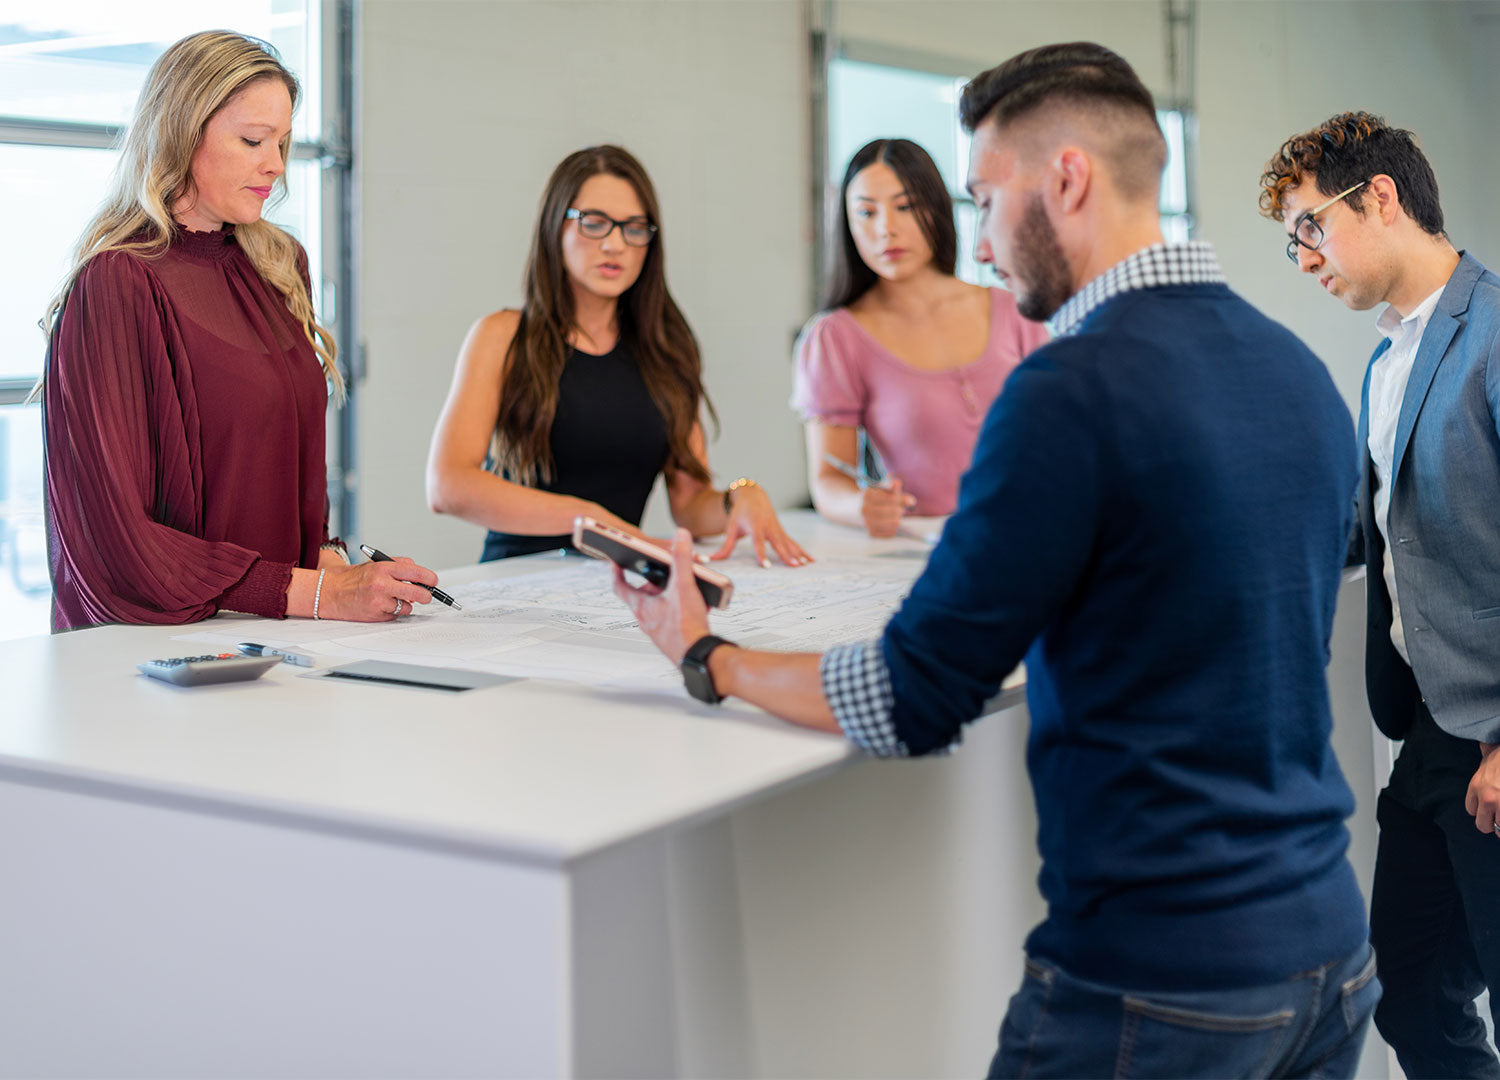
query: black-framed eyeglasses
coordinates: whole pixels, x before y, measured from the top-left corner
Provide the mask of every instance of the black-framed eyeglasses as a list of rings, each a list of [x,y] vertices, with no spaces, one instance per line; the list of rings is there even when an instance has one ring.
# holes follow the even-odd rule
[[[1287,257],[1295,264],[1299,261],[1297,250],[1299,246],[1316,252],[1325,240],[1325,234],[1321,225],[1315,220],[1316,216],[1368,183],[1367,179],[1358,183],[1304,214],[1298,219],[1286,248]]]
[[[604,239],[618,226],[626,243],[637,248],[649,246],[657,231],[657,225],[637,218],[620,221],[598,211],[569,208],[565,213],[566,220],[577,220],[579,232],[584,236],[593,239]]]

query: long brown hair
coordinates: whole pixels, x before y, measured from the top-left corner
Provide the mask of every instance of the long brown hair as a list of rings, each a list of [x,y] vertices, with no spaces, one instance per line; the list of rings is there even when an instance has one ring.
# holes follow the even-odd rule
[[[850,160],[840,190],[835,239],[831,246],[830,280],[824,304],[826,311],[847,306],[868,292],[878,280],[878,275],[866,264],[855,243],[850,223],[847,203],[849,187],[860,172],[878,162],[890,167],[902,184],[919,227],[932,252],[932,263],[939,272],[953,277],[956,268],[957,238],[951,197],[936,165],[922,146],[903,138],[880,138],[865,144]]]
[[[194,190],[190,164],[208,122],[232,97],[257,80],[271,78],[283,82],[295,107],[299,97],[298,82],[269,43],[231,31],[207,31],[185,37],[168,48],[150,69],[122,148],[105,203],[80,236],[67,277],[49,305],[41,324],[50,344],[70,292],[89,260],[108,251],[126,251],[148,259],[165,253],[177,228],[169,209],[179,197]],[[258,273],[279,292],[318,356],[336,398],[342,400],[345,386],[336,364],[336,346],[330,333],[317,322],[308,289],[299,266],[297,241],[264,219],[234,226],[234,237]],[[278,200],[285,195],[285,175],[274,180]],[[283,163],[289,158],[291,135],[280,146]],[[46,374],[30,395],[39,396]]]
[[[619,337],[631,347],[647,388],[668,426],[668,467],[707,484],[711,477],[690,446],[690,437],[702,405],[719,422],[701,382],[701,355],[695,336],[666,287],[664,236],[655,190],[642,165],[625,149],[607,144],[580,150],[566,157],[552,173],[543,196],[525,273],[523,304],[518,328],[507,352],[501,383],[501,403],[495,435],[494,458],[498,470],[522,484],[551,479],[553,466],[549,438],[557,407],[560,376],[571,348],[567,340],[575,325],[574,295],[563,259],[561,239],[566,214],[585,181],[601,173],[619,177],[632,185],[657,233],[647,250],[639,277],[618,301]]]

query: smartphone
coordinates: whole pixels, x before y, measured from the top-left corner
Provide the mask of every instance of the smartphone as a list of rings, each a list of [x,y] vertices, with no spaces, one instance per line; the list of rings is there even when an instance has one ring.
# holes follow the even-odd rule
[[[593,557],[613,562],[623,568],[638,574],[654,585],[664,586],[671,576],[672,554],[666,549],[588,517],[580,516],[574,521],[573,542],[579,551]],[[727,607],[733,591],[733,584],[727,576],[695,562],[694,569],[697,585],[708,607],[721,609]]]

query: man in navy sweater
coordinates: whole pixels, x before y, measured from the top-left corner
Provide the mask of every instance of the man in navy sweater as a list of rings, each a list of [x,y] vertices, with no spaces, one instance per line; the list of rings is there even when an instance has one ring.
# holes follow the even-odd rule
[[[1049,320],[1054,338],[1015,369],[986,420],[954,514],[920,579],[878,640],[800,656],[741,649],[712,636],[691,573],[688,537],[678,533],[673,577],[664,589],[615,586],[700,699],[740,696],[790,721],[842,734],[879,755],[925,754],[952,744],[1024,655],[1031,722],[1028,762],[1037,801],[1047,919],[1030,934],[1025,979],[1004,1020],[992,1076],[1353,1075],[1378,990],[1359,890],[1345,854],[1352,799],[1329,745],[1331,722],[1324,672],[1357,475],[1351,419],[1324,368],[1302,343],[1230,291],[1207,244],[1163,244],[1156,203],[1165,150],[1150,94],[1124,59],[1095,44],[1034,48],[975,78],[963,92],[962,119],[974,136],[968,184],[982,215],[978,253],[1016,290],[1022,314]]]

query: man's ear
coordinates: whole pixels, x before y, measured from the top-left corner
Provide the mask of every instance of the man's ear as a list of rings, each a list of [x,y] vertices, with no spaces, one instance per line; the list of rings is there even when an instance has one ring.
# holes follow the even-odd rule
[[[1092,181],[1092,161],[1087,152],[1076,146],[1065,145],[1055,153],[1048,167],[1048,181],[1045,187],[1046,193],[1054,202],[1055,209],[1064,214],[1075,213],[1088,194]]]
[[[1365,194],[1365,213],[1377,216],[1383,224],[1388,226],[1394,223],[1402,210],[1399,191],[1393,178],[1386,174],[1378,174],[1372,177],[1361,194]]]

